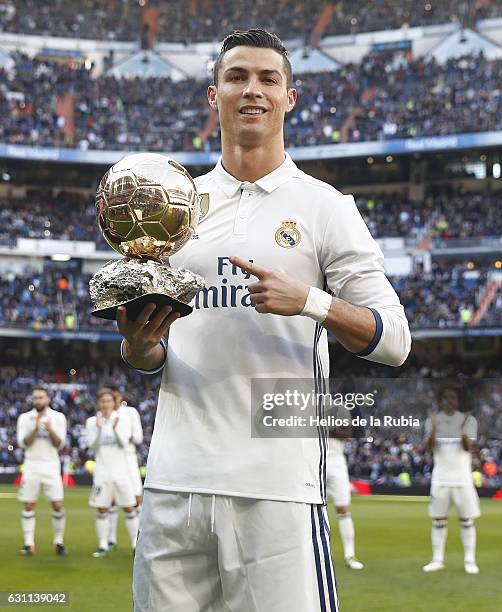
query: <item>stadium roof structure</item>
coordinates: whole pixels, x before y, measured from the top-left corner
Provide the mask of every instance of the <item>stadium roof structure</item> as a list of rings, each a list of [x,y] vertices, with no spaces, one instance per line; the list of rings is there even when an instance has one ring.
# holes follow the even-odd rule
[[[341,64],[325,53],[318,49],[311,49],[307,47],[301,47],[296,49],[289,55],[289,59],[292,66],[293,74],[333,71],[341,67]]]
[[[164,78],[169,77],[174,81],[184,80],[188,76],[178,68],[174,66],[155,52],[150,50],[143,50],[135,53],[117,64],[110,69],[107,74],[117,77],[126,78],[145,77],[155,77]]]
[[[479,54],[481,52],[490,60],[502,58],[502,47],[501,47],[481,34],[470,29],[460,29],[451,34],[430,50],[425,57],[434,57],[438,63],[445,63],[447,60],[465,55]]]

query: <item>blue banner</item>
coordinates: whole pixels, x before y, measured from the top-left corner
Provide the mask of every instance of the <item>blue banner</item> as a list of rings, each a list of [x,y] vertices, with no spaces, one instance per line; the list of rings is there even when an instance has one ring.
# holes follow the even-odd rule
[[[45,340],[77,340],[93,342],[104,341],[113,341],[117,342],[123,338],[118,332],[110,330],[108,331],[68,331],[43,329],[41,330],[32,330],[20,328],[16,328],[0,327],[0,337],[31,338]],[[447,328],[436,328],[418,329],[412,330],[412,337],[415,339],[420,339],[454,337],[502,336],[502,326],[496,327],[487,327]],[[328,338],[330,342],[337,342],[336,338],[332,334],[328,334]]]
[[[0,327],[0,337],[31,338],[45,340],[80,340],[92,342],[105,341],[118,341],[122,339],[118,332],[110,330],[111,331],[70,331],[42,329],[40,330],[32,330],[20,328],[4,328]]]
[[[395,41],[379,43],[373,43],[370,49],[374,52],[392,51],[401,50],[411,50],[412,46],[411,40],[398,40],[400,41]]]
[[[396,155],[413,153],[499,146],[502,145],[502,131],[495,132],[471,133],[441,136],[349,143],[290,148],[288,152],[295,161],[373,156]],[[84,150],[65,148],[35,147],[24,145],[14,145],[2,143],[0,147],[0,158],[73,163],[112,165],[126,155],[137,151]],[[220,151],[198,152],[168,152],[163,153],[172,157],[185,166],[199,165],[204,166],[214,166],[220,155]]]

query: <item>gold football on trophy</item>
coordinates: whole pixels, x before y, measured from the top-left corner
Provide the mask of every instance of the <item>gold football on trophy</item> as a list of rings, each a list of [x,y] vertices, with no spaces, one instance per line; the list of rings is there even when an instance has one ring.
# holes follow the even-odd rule
[[[193,179],[184,167],[174,160],[164,155],[151,153],[141,153],[126,156],[108,170],[100,182],[96,196],[96,208],[99,226],[104,238],[110,246],[123,255],[130,258],[160,260],[178,251],[191,237],[198,223],[200,212],[199,196]]]

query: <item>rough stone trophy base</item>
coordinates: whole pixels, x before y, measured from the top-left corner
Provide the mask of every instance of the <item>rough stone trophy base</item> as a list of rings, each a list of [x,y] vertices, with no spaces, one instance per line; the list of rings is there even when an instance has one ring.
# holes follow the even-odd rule
[[[179,312],[181,317],[187,316],[193,309],[189,304],[198,291],[204,287],[204,280],[198,275],[188,270],[171,268],[166,264],[158,261],[131,259],[126,258],[121,260],[109,262],[94,275],[89,283],[91,296],[95,309],[92,314],[97,317],[112,320],[116,320],[116,311],[119,306],[125,306],[129,320],[134,320],[147,304],[153,303],[158,306],[152,315],[152,318],[160,308],[170,304],[175,312]]]

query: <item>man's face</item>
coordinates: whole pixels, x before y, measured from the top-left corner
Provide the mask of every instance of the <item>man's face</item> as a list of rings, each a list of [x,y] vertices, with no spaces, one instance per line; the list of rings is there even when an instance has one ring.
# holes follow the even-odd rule
[[[452,414],[459,409],[459,398],[457,393],[452,389],[447,389],[443,392],[440,405],[443,411],[448,414]]]
[[[116,390],[114,390],[113,393],[113,395],[115,403],[115,407],[117,410],[120,406],[123,400],[123,397],[120,391]]]
[[[99,411],[104,412],[109,412],[114,410],[115,406],[115,401],[114,397],[112,393],[105,393],[99,397],[97,401],[97,407]]]
[[[282,134],[285,113],[293,109],[296,99],[296,89],[287,89],[287,78],[282,56],[274,50],[244,46],[237,46],[225,53],[218,75],[218,86],[209,86],[208,91],[208,98],[212,108],[217,107],[223,136],[244,146],[256,146],[273,135]]]
[[[39,412],[43,411],[43,410],[49,406],[50,402],[49,396],[45,391],[41,390],[34,390],[32,394],[32,404],[35,409]]]

